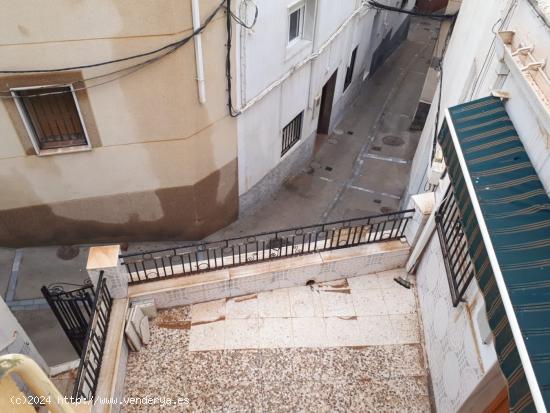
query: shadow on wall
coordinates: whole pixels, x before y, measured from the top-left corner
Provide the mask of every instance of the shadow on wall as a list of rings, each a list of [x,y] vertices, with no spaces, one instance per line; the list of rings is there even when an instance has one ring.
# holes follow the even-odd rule
[[[411,20],[408,16],[396,31],[390,30],[373,54],[369,74],[371,78],[387,59],[399,46],[407,37],[409,31]],[[373,30],[371,38],[374,38],[377,29],[380,23],[378,14],[373,25]]]
[[[236,160],[191,186],[165,188],[157,190],[122,194],[68,201],[51,205],[40,205],[0,211],[0,246],[15,247],[48,245],[167,240],[198,240],[236,220],[238,215],[237,161]],[[132,210],[160,204],[162,212],[161,218],[149,221],[141,220],[136,213],[125,213],[123,205],[133,205]],[[69,210],[90,211],[87,215],[95,219],[83,220],[68,218],[55,213],[54,211]],[[222,200],[217,199],[219,185],[230,185],[228,195]],[[121,223],[109,222],[113,214],[123,218]],[[16,177],[20,182],[24,182],[26,178]]]

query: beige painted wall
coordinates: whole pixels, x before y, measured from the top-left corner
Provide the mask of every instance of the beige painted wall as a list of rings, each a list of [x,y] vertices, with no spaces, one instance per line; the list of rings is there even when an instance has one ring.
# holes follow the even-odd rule
[[[90,88],[84,93],[78,92],[78,99],[86,102],[84,121],[94,143],[92,151],[40,157],[30,153],[28,137],[12,101],[0,100],[0,185],[2,189],[0,211],[126,193],[155,191],[159,189],[191,186],[235,162],[237,155],[236,122],[227,115],[225,75],[226,16],[221,10],[203,33],[203,43],[207,102],[203,106],[198,103],[194,43],[190,41],[174,53],[136,72],[110,83]],[[14,2],[10,0],[0,0],[0,69],[54,68],[93,63],[127,56],[161,47],[191,34],[191,0],[95,0],[91,2],[64,0]],[[83,79],[126,67],[128,62],[72,72]],[[26,75],[24,80],[0,75],[2,89],[15,86],[49,83]],[[219,1],[200,0],[202,21],[219,5]],[[139,212],[140,216],[157,219],[163,214],[161,207]],[[85,219],[80,212],[59,208],[60,216],[76,219]],[[231,186],[212,188],[221,200],[231,191]],[[116,219],[135,213],[130,204],[128,213]],[[104,222],[109,219],[103,216],[97,220]]]
[[[27,413],[35,413],[34,408],[29,404],[25,403],[25,394],[22,393],[11,376],[8,375],[0,380],[0,412]]]

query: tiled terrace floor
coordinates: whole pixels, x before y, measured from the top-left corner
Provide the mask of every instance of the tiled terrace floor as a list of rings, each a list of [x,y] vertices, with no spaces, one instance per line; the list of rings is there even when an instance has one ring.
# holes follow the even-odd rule
[[[428,384],[420,337],[414,290],[406,290],[392,281],[401,271],[393,271],[311,286],[293,288],[161,311],[151,326],[151,344],[140,352],[129,354],[125,388],[125,397],[163,396],[172,398],[187,397],[190,401],[189,406],[165,407],[159,406],[126,406],[125,412],[172,411],[227,412],[429,412]]]

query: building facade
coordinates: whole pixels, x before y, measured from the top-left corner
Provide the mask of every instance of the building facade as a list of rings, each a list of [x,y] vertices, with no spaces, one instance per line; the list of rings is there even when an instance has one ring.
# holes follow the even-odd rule
[[[0,181],[4,192],[0,202],[0,246],[15,246],[203,238],[238,218],[240,197],[242,211],[278,187],[285,177],[306,165],[313,151],[316,132],[329,133],[338,122],[347,104],[356,96],[362,81],[386,58],[407,34],[407,16],[371,8],[366,2],[351,0],[336,3],[328,0],[232,2],[233,15],[229,20],[233,47],[228,51],[227,2],[170,0],[132,4],[121,2],[99,2],[93,6],[61,0],[33,7],[6,2],[1,24],[0,123],[3,144],[0,150]],[[235,118],[228,113],[227,61],[233,64],[230,73]],[[257,10],[257,22],[250,27]],[[191,35],[200,31],[200,40]],[[411,0],[404,7],[413,7]]]
[[[0,178],[2,189],[0,212],[0,244],[6,246],[158,239],[198,239],[233,221],[238,213],[237,160],[237,123],[227,114],[224,64],[226,56],[226,18],[217,1],[200,1],[200,22],[218,10],[202,34],[202,47],[206,101],[199,103],[195,54],[192,38],[179,48],[171,47],[147,56],[99,66],[47,72],[1,73],[0,124],[3,144],[0,150]],[[7,2],[3,6],[0,53],[3,71],[43,70],[91,65],[123,58],[157,49],[189,37],[193,30],[191,2],[168,1],[131,3],[108,1],[88,4],[61,0],[37,5]]]
[[[278,187],[285,178],[305,167],[314,150],[316,139],[322,140],[322,136],[330,134],[341,119],[347,107],[358,95],[362,82],[369,77],[407,36],[409,21],[407,15],[374,8],[361,0],[349,0],[334,2],[329,0],[273,1],[261,0],[255,2],[243,1],[240,10],[241,16],[251,19],[255,11],[254,2],[259,10],[257,23],[254,29],[240,28],[240,58],[238,70],[241,114],[238,120],[239,190],[243,212]],[[412,9],[414,1],[391,1],[384,4]],[[298,25],[296,30],[294,20]]]
[[[465,0],[462,5],[442,59],[437,85],[413,164],[408,194],[432,194],[434,210],[408,265],[408,269],[416,272],[426,345],[437,411],[502,411],[499,407],[517,411],[546,411],[550,398],[547,380],[547,359],[543,354],[548,348],[547,283],[549,271],[548,222],[550,183],[550,118],[549,69],[544,63],[550,54],[550,26],[548,17],[536,1],[523,0],[478,2]]]

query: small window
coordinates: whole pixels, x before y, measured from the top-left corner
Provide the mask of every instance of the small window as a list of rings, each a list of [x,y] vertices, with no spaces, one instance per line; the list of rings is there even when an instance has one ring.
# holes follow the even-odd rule
[[[305,3],[300,2],[289,9],[289,29],[288,42],[289,44],[293,42],[302,38],[303,30],[303,26],[305,11]]]
[[[11,89],[16,104],[35,149],[38,154],[58,153],[65,149],[74,150],[82,150],[89,149],[89,142],[72,85],[66,86],[49,86],[33,88],[27,88]]]
[[[297,116],[289,123],[283,128],[282,135],[282,148],[281,157],[293,147],[299,140],[301,136],[303,112],[302,112]]]
[[[351,83],[352,82],[353,74],[356,58],[358,47],[355,47],[355,48],[352,53],[349,66],[347,67],[344,85],[344,91],[346,90]]]

